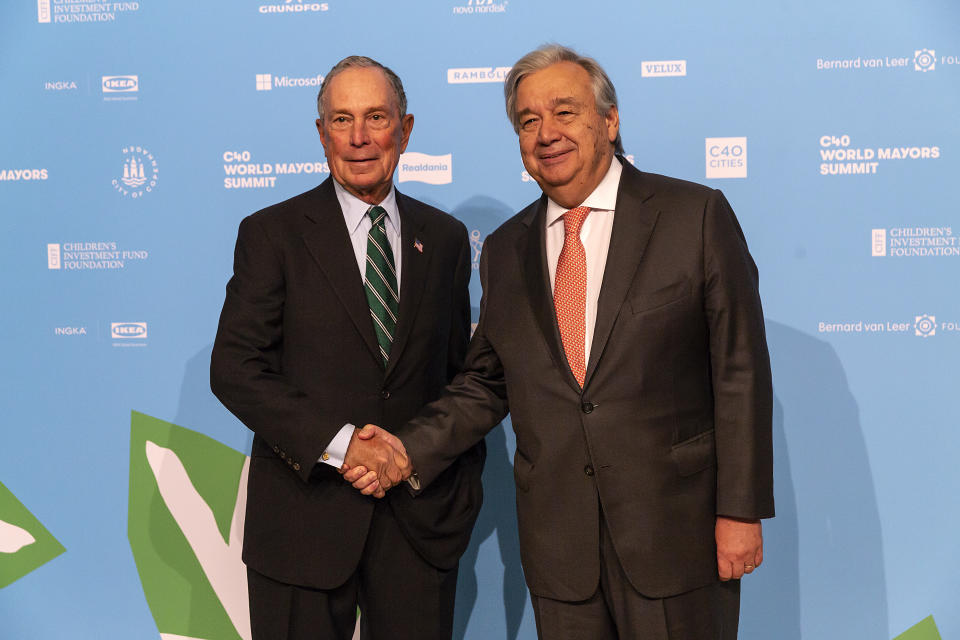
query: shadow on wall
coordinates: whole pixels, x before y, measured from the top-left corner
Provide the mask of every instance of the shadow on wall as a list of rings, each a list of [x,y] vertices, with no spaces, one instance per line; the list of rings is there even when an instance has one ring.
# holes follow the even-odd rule
[[[175,424],[199,431],[247,455],[250,451],[254,434],[247,428],[223,406],[210,390],[210,362],[213,344],[210,343],[187,361],[180,393],[180,399],[176,415],[173,420]]]
[[[880,521],[874,486],[856,401],[851,394],[840,358],[829,344],[769,319],[766,324],[775,388],[774,434],[777,517],[764,523],[765,567],[744,581],[740,640],[798,640],[802,638],[888,638],[888,616]]]
[[[518,634],[527,600],[527,591],[520,561],[518,530],[515,502],[515,490],[511,457],[508,451],[504,429],[509,428],[509,422],[495,428],[486,438],[487,457],[483,474],[484,503],[473,531],[470,544],[460,562],[453,637],[459,640],[465,637],[467,625],[477,600],[477,582],[476,567],[480,545],[492,535],[496,536],[503,565],[502,593],[507,640],[515,640]]]

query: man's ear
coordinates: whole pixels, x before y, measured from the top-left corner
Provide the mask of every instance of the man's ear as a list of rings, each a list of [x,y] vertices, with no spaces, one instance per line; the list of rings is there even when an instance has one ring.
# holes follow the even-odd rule
[[[403,153],[407,147],[414,123],[414,115],[408,113],[401,119],[401,134],[400,153]]]
[[[616,106],[611,106],[605,118],[606,125],[608,133],[608,138],[609,142],[614,143],[619,132],[619,114]]]

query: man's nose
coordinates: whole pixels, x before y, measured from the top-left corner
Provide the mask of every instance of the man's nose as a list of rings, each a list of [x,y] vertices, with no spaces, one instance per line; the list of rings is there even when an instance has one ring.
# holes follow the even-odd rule
[[[363,119],[356,119],[353,124],[350,131],[350,143],[354,146],[363,146],[369,142],[369,138],[367,130],[366,121]]]
[[[539,144],[546,146],[555,142],[562,137],[560,130],[553,118],[548,116],[542,119],[538,131],[537,140]]]

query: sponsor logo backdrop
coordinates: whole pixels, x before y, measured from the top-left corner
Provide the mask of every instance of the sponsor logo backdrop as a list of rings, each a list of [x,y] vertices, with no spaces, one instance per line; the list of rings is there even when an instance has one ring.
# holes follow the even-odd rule
[[[210,0],[199,5],[147,0],[101,4],[54,0],[26,0],[0,8],[0,40],[10,64],[0,65],[0,255],[3,261],[3,444],[0,448],[0,581],[4,638],[248,638],[249,631],[239,554],[249,432],[219,405],[207,389],[209,355],[241,217],[312,187],[330,175],[313,125],[317,87],[333,63],[347,54],[366,53],[393,67],[404,80],[416,126],[396,179],[403,191],[451,212],[467,225],[476,264],[486,235],[540,193],[520,163],[515,136],[503,112],[502,81],[514,59],[546,40],[568,43],[599,59],[618,86],[624,144],[636,167],[721,187],[733,203],[760,269],[776,392],[775,427],[778,518],[766,524],[766,564],[744,584],[742,639],[960,638],[958,516],[952,489],[960,485],[957,394],[960,341],[958,206],[953,191],[960,168],[960,5],[931,0],[782,3],[585,3],[572,0],[448,0],[396,3],[337,0]],[[534,638],[534,624],[519,563],[511,468],[514,439],[509,422],[488,436],[487,501],[461,569],[456,626],[457,638]],[[477,277],[471,283],[474,308],[480,304]]]

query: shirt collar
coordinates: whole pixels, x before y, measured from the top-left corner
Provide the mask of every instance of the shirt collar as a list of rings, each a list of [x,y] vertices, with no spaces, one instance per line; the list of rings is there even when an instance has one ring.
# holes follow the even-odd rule
[[[602,210],[611,211],[615,209],[617,194],[622,170],[622,166],[618,159],[614,157],[605,176],[594,190],[579,206],[587,206],[594,210]],[[548,197],[546,216],[546,226],[550,226],[559,219],[569,210],[558,204]]]
[[[336,195],[342,210],[348,231],[352,236],[366,216],[369,220],[367,213],[371,206],[350,193],[337,181],[333,180]],[[387,211],[386,225],[390,227],[394,234],[399,235],[399,214],[396,201],[396,191],[392,185],[388,194],[379,205]]]

